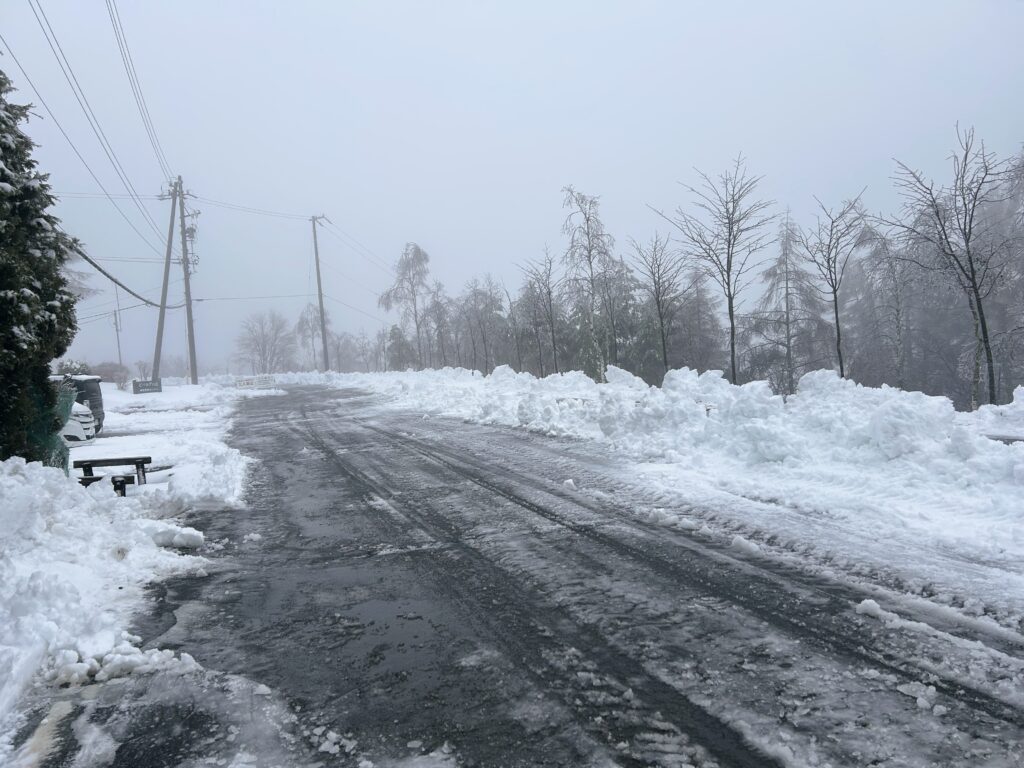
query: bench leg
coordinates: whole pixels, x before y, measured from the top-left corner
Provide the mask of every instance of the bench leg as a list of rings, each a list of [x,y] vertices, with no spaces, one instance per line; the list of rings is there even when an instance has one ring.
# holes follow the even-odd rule
[[[147,481],[146,476],[146,472],[144,464],[138,463],[136,466],[136,479],[138,485],[146,484]]]
[[[91,465],[86,465],[82,467],[83,471],[83,476],[88,477],[93,477],[93,469]]]

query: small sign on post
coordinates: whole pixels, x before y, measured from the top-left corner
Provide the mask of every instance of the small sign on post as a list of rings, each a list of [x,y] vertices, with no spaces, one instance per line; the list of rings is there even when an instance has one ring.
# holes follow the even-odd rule
[[[270,389],[274,387],[275,383],[273,376],[263,374],[250,377],[240,377],[236,379],[235,384],[236,388],[243,389]]]
[[[162,379],[156,379],[154,380],[133,380],[132,384],[133,394],[140,394],[157,393],[162,392]]]

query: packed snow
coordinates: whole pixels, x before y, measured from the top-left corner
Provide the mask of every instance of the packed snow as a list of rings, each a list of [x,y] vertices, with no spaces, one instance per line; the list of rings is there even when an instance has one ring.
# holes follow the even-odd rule
[[[129,486],[128,497],[117,497],[108,481],[85,488],[59,470],[15,458],[0,463],[0,607],[0,761],[10,748],[17,700],[33,679],[48,684],[74,684],[160,670],[188,672],[198,666],[187,654],[139,647],[140,639],[126,630],[144,598],[145,584],[184,571],[201,574],[205,560],[192,552],[204,543],[203,533],[172,519],[198,503],[236,504],[241,496],[247,460],[222,442],[229,425],[232,404],[241,394],[232,388],[206,383],[195,387],[170,387],[162,393],[135,396],[103,385],[106,416],[103,433],[90,445],[72,448],[71,459],[149,455],[155,467],[144,486]],[[131,466],[114,471],[132,472]]]
[[[805,374],[795,395],[785,398],[772,393],[765,381],[733,386],[719,372],[669,371],[661,387],[650,386],[628,372],[610,366],[605,383],[596,383],[578,371],[539,378],[501,366],[488,376],[460,369],[380,374],[279,374],[278,384],[318,384],[365,388],[384,395],[386,406],[602,442],[622,458],[625,470],[666,506],[633,512],[684,528],[695,529],[694,517],[717,526],[736,552],[753,557],[766,550],[870,578],[884,576],[902,591],[919,594],[963,612],[1016,624],[1024,613],[1024,442],[1008,443],[991,438],[1024,435],[1024,387],[1017,389],[1013,403],[968,414],[955,411],[949,399],[889,388],[866,388],[826,370]]]

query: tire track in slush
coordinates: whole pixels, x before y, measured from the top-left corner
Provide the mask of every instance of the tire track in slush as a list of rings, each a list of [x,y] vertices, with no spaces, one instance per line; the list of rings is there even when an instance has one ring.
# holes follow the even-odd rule
[[[304,405],[301,410],[305,426],[291,425],[291,429],[311,442],[358,490],[372,507],[381,500],[456,554],[447,565],[456,573],[444,582],[454,599],[471,609],[498,646],[505,646],[508,658],[546,690],[558,689],[566,707],[577,714],[579,725],[598,741],[614,748],[621,743],[666,749],[668,764],[676,764],[681,756],[697,757],[704,752],[723,765],[738,768],[781,768],[780,762],[748,743],[743,733],[708,712],[668,684],[648,673],[639,661],[608,644],[595,629],[575,624],[564,612],[550,606],[521,586],[513,583],[505,571],[464,541],[450,521],[423,504],[398,496],[344,459],[310,423]],[[619,750],[615,757],[628,765],[649,765],[658,757],[632,755]],[[669,716],[682,726],[666,721]]]
[[[784,579],[776,575],[750,570],[740,575],[725,573],[721,561],[714,560],[696,546],[687,550],[691,556],[682,560],[654,554],[655,542],[647,542],[644,549],[606,533],[593,525],[573,521],[491,479],[494,468],[473,467],[474,462],[439,446],[425,444],[421,440],[358,421],[359,426],[444,467],[480,487],[550,522],[563,527],[672,580],[737,605],[758,618],[793,636],[811,641],[818,647],[847,659],[864,663],[908,682],[931,686],[955,702],[1018,728],[1024,727],[1024,714],[1018,708],[960,681],[940,678],[934,670],[923,670],[914,665],[912,658],[900,658],[892,652],[875,648],[878,638],[877,634],[846,619],[839,613],[850,609],[850,602],[827,593],[828,602],[808,611],[805,602]],[[623,520],[608,518],[608,513],[576,499],[545,491],[550,495],[599,515],[607,522],[621,524]],[[501,474],[515,475],[502,467]],[[641,521],[637,521],[637,528],[647,528]]]

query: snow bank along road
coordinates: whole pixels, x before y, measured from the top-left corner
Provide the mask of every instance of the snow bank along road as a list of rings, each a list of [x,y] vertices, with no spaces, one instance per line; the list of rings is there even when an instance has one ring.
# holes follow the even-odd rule
[[[368,391],[308,386],[240,403],[229,443],[258,460],[243,510],[200,509],[186,522],[205,532],[209,575],[176,577],[156,587],[156,609],[135,628],[148,646],[190,653],[203,669],[120,679],[72,696],[62,706],[90,716],[63,718],[65,734],[44,765],[418,765],[1019,766],[1024,764],[1024,645],[1019,634],[908,601],[896,617],[869,584],[811,574],[703,525],[700,508],[685,510],[693,525],[668,527],[646,513],[656,503],[603,446],[387,409]]]

